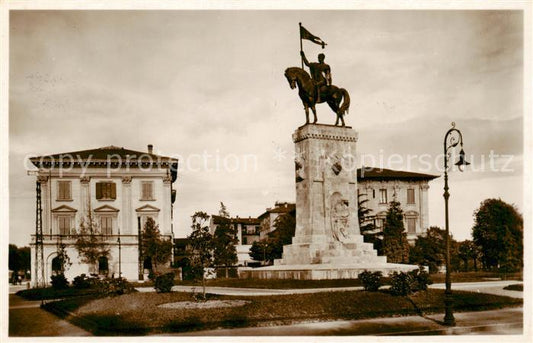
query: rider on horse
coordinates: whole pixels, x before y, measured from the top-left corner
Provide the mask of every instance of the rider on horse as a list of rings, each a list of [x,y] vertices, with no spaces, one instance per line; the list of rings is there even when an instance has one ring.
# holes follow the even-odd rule
[[[330,66],[324,62],[325,55],[321,52],[318,56],[318,63],[314,62],[308,62],[303,51],[300,51],[301,56],[303,61],[310,69],[310,73],[312,78],[315,82],[316,91],[317,95],[317,102],[321,102],[320,96],[321,92],[325,92],[327,90],[327,86],[331,86],[332,80]]]

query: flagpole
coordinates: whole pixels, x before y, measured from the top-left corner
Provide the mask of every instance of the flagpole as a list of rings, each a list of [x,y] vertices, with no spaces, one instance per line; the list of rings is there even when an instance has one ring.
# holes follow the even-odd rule
[[[300,51],[303,51],[302,37],[301,32],[301,22],[299,23],[300,31],[299,29],[300,45]],[[302,57],[301,55],[301,64],[303,70],[304,68],[303,55]]]

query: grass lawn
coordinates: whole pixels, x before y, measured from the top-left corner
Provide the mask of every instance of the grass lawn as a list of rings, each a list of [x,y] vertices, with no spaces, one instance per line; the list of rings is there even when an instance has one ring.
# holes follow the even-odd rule
[[[373,292],[355,291],[252,297],[240,297],[210,295],[210,299],[230,300],[234,298],[251,302],[243,307],[199,309],[177,309],[157,308],[159,304],[193,300],[190,294],[177,292],[164,294],[150,293],[134,293],[120,296],[90,300],[84,299],[68,299],[47,304],[47,308],[57,313],[67,310],[75,314],[66,318],[96,335],[140,335],[170,332],[180,332],[224,327],[228,328],[291,323],[312,320],[356,319],[408,315],[415,315],[422,311],[426,313],[443,312],[443,290],[429,290],[412,295],[410,299],[403,297],[396,297],[384,292]],[[454,307],[456,311],[484,310],[523,304],[522,300],[492,295],[458,291],[454,293],[455,302]]]
[[[504,287],[504,290],[521,291],[523,291],[523,284],[514,284]]]
[[[45,300],[62,298],[82,296],[90,295],[98,293],[93,289],[82,289],[70,288],[58,290],[49,287],[47,288],[36,288],[25,290],[17,291],[16,295],[20,296],[28,300]]]

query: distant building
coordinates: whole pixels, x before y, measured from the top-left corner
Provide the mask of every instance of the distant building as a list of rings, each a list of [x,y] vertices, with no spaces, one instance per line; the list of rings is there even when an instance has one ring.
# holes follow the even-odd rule
[[[385,217],[391,201],[395,200],[400,203],[404,214],[404,226],[410,241],[414,240],[417,236],[425,232],[429,225],[428,192],[429,186],[428,182],[438,177],[434,175],[387,169],[374,169],[370,170],[358,169],[357,173],[358,185],[358,193],[360,197],[360,201],[366,199],[365,207],[372,209],[371,213],[374,217],[376,228],[382,230]]]
[[[249,255],[249,251],[254,241],[260,240],[261,219],[257,218],[251,218],[253,217],[243,218],[237,217],[231,218],[227,218],[216,215],[212,215],[210,218],[210,222],[209,226],[211,235],[213,234],[218,226],[222,223],[229,221],[236,231],[237,238],[238,242],[236,246],[238,261],[238,266],[247,266],[249,262],[253,261]]]
[[[154,219],[162,235],[170,240],[173,236],[172,217],[172,204],[176,198],[173,184],[177,176],[178,160],[153,154],[151,144],[146,152],[135,151],[113,146],[31,158],[31,162],[39,169],[34,173],[41,188],[36,197],[41,198],[42,214],[43,252],[44,282],[49,283],[51,274],[57,273],[61,265],[57,259],[58,244],[65,244],[67,254],[72,264],[65,270],[65,276],[71,280],[77,275],[90,273],[118,277],[120,268],[123,277],[132,280],[143,278],[147,271],[143,268],[147,261],[139,254],[139,230],[150,216]],[[96,266],[89,266],[81,262],[74,244],[77,240],[81,221],[87,219],[89,212],[111,252],[107,258],[102,256]],[[31,253],[32,259],[31,270],[34,286],[37,281],[35,257],[36,247],[36,237],[32,235]]]
[[[269,232],[274,231],[275,227],[274,228],[275,221],[279,216],[284,214],[291,213],[295,216],[296,207],[295,203],[283,202],[276,202],[274,208],[267,208],[265,212],[258,217],[262,224],[262,228],[260,236],[260,239],[266,238]]]

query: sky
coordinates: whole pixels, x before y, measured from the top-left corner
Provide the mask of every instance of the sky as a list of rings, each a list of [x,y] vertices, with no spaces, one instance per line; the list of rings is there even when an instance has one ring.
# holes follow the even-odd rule
[[[258,216],[277,201],[295,201],[292,132],[306,121],[296,90],[291,90],[283,74],[286,67],[300,66],[298,22],[327,43],[326,49],[305,40],[302,45],[309,61],[322,51],[332,70],[333,84],[347,89],[352,100],[349,113],[344,120],[359,133],[358,150],[361,165],[442,175],[443,137],[453,121],[463,135],[465,152],[472,165],[463,172],[450,170],[450,229],[456,240],[470,239],[474,212],[486,198],[500,198],[523,211],[524,117],[523,21],[520,11],[355,10],[327,11],[194,10],[190,11],[10,11],[9,36],[9,243],[26,246],[35,230],[35,179],[26,175],[25,158],[113,145],[145,152],[147,144],[154,144],[154,153],[181,158],[174,211],[175,237],[185,237],[190,231],[192,213],[201,210],[213,215],[223,201],[232,216]],[[429,183],[429,225],[444,227],[443,177]],[[317,105],[319,123],[333,124],[336,118],[326,104]]]

